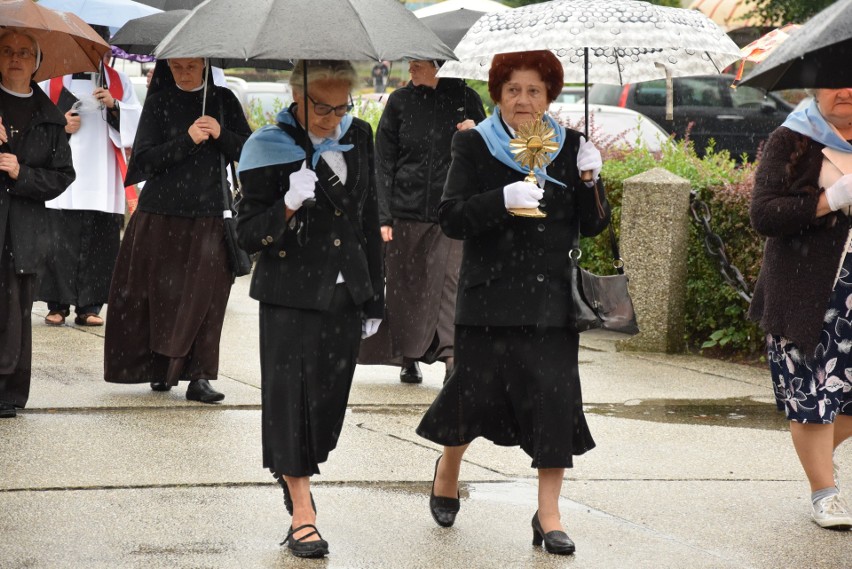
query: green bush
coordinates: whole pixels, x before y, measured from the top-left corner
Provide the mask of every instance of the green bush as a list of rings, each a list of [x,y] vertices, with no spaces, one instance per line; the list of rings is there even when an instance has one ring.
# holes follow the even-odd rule
[[[602,173],[613,212],[616,234],[620,225],[623,180],[658,166],[688,180],[699,199],[707,203],[711,213],[710,227],[723,240],[729,261],[740,270],[751,290],[758,274],[762,253],[763,240],[750,226],[748,212],[755,165],[745,162],[739,166],[726,151],[716,152],[711,145],[704,157],[698,157],[690,140],[669,141],[658,155],[642,147],[627,152],[612,141],[600,141],[593,129],[589,136],[604,152],[604,165]],[[748,304],[722,279],[716,260],[709,256],[705,248],[703,230],[687,211],[683,213],[690,215],[690,238],[688,248],[687,300],[684,315],[685,325],[684,350],[710,349],[719,354],[740,356],[756,354],[762,350],[763,337],[757,326],[747,319]],[[608,234],[604,233],[594,238],[582,240],[584,266],[595,272],[605,274],[613,272]]]

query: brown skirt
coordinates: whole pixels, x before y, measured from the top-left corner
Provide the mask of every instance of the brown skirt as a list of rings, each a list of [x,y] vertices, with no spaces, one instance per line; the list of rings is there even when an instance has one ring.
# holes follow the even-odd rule
[[[105,381],[117,383],[141,383],[163,380],[174,386],[179,380],[214,379],[218,376],[219,344],[232,278],[227,262],[222,219],[213,217],[191,218],[136,212],[131,219],[122,242],[110,290],[105,333]]]
[[[453,356],[455,307],[463,242],[446,237],[437,224],[402,220],[394,220],[393,240],[387,243],[385,252],[386,286],[386,306],[385,315],[377,334],[362,342],[358,362],[367,365],[380,364],[401,365],[403,358],[422,361],[430,364]]]
[[[8,235],[5,246],[0,246],[0,402],[9,403],[21,408],[25,407],[30,392],[32,353],[32,329],[31,314],[36,277],[32,274],[16,275],[10,249]]]

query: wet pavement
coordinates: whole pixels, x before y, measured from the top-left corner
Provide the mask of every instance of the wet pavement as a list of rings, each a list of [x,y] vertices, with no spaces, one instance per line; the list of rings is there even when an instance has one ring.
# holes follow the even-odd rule
[[[247,297],[248,278],[240,278],[233,289],[223,335],[219,389],[226,393],[224,404],[208,406],[185,401],[183,386],[166,393],[153,393],[145,386],[111,386],[102,381],[103,329],[49,328],[41,322],[47,307],[37,303],[34,313],[34,379],[29,408],[12,420],[0,420],[0,569],[47,568],[468,568],[806,568],[847,569],[852,567],[852,533],[823,531],[810,521],[807,483],[796,458],[783,419],[775,410],[767,371],[693,356],[616,352],[614,334],[583,334],[580,357],[587,416],[598,447],[577,459],[562,488],[562,519],[578,548],[571,559],[549,555],[531,545],[530,519],[536,509],[536,485],[529,458],[519,450],[477,441],[471,446],[462,469],[462,508],[454,528],[438,528],[427,513],[430,483],[438,448],[414,434],[414,428],[442,385],[443,365],[425,366],[423,385],[400,385],[397,368],[359,366],[340,443],[314,482],[320,529],[330,543],[331,555],[323,561],[296,560],[279,544],[289,524],[278,487],[261,467],[259,365],[257,354],[257,305]],[[841,479],[852,479],[852,443],[840,449]]]

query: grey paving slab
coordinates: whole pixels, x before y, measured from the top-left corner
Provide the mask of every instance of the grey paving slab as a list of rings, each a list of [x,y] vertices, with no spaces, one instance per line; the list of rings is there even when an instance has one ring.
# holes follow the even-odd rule
[[[568,500],[562,502],[563,515],[579,548],[574,558],[554,557],[531,545],[530,519],[535,509],[535,490],[530,484],[478,484],[464,502],[455,528],[437,528],[427,511],[428,486],[421,484],[402,488],[319,486],[315,489],[321,531],[330,544],[331,554],[325,561],[298,561],[278,545],[289,523],[276,488],[169,488],[52,492],[21,492],[0,494],[5,515],[0,524],[4,538],[0,542],[0,555],[5,569],[78,568],[284,568],[307,567],[350,568],[558,568],[563,567],[612,569],[616,567],[720,569],[742,567],[734,558]]]

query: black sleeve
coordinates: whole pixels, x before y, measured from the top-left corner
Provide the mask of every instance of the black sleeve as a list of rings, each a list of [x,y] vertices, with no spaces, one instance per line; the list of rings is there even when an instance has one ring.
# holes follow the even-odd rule
[[[375,166],[376,178],[376,188],[378,204],[378,213],[381,225],[392,226],[393,222],[390,206],[397,164],[399,157],[399,131],[401,123],[399,116],[398,103],[399,97],[391,96],[378,124],[375,140],[375,148],[376,162]]]
[[[19,157],[19,164],[20,168],[17,180],[13,180],[5,176],[9,183],[8,190],[11,194],[39,201],[48,201],[57,197],[67,189],[75,179],[76,175],[73,167],[71,149],[63,126],[55,125],[46,125],[38,128],[49,129],[49,139],[52,145],[51,159],[49,164],[42,166],[31,166],[27,164],[25,156]]]
[[[217,95],[223,107],[224,121],[220,125],[221,131],[218,139],[213,140],[219,151],[223,153],[228,161],[237,161],[244,145],[251,132],[242,107],[234,94],[228,88],[218,87]]]
[[[376,177],[374,165],[374,156],[371,127],[366,124],[369,162],[370,181],[367,191],[368,192],[362,216],[362,230],[366,240],[366,252],[371,282],[374,293],[373,297],[364,304],[364,311],[366,318],[384,318],[384,287],[383,246],[380,228],[380,218],[376,188]]]
[[[465,89],[465,116],[470,119],[474,120],[475,123],[478,124],[483,121],[486,117],[482,101],[478,93],[471,88],[466,86]]]
[[[289,175],[299,167],[302,163],[295,163],[291,165],[277,165],[249,170],[239,173],[242,192],[242,197],[237,207],[237,229],[239,245],[248,253],[255,253],[282,240],[287,231],[292,230],[286,219],[286,207],[283,196],[289,188]]]

